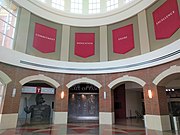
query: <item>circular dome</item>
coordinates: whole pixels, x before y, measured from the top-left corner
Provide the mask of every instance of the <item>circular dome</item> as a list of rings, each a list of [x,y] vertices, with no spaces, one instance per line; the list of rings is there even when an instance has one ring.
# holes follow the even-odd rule
[[[53,9],[63,11],[69,13],[78,14],[89,15],[103,13],[107,12],[120,8],[122,8],[132,3],[134,4],[138,2],[140,0],[36,0],[33,2],[41,2],[43,5]]]
[[[149,0],[147,1],[141,0],[99,0],[99,4],[98,5],[98,0],[49,0],[29,0],[25,1],[17,0],[15,2],[19,5],[26,8],[26,9],[35,14],[53,22],[59,23],[72,26],[89,27],[97,26],[106,25],[118,22],[126,19],[135,15],[145,9],[152,4],[156,0]],[[79,1],[79,4],[75,3]]]

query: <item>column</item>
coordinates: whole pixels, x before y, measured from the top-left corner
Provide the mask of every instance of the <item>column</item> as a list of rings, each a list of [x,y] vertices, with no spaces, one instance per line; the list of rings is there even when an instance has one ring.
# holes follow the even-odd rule
[[[62,27],[62,33],[61,48],[61,53],[60,60],[63,61],[68,61],[69,57],[69,41],[70,37],[69,39],[70,35],[70,26],[64,25]]]
[[[138,14],[138,22],[139,30],[140,44],[141,54],[144,54],[150,52],[149,38],[148,31],[147,22],[146,15],[146,11],[144,10],[142,11]]]
[[[3,106],[2,113],[1,115],[0,113],[0,129],[5,129],[16,128],[17,124],[18,116],[19,107],[20,103],[21,95],[22,86],[18,83],[16,86],[14,83],[15,82],[12,82],[8,84],[6,88],[6,92]]]
[[[114,122],[114,112],[112,112],[112,95],[111,97],[112,93],[110,92],[112,92],[110,88],[107,86],[103,86],[103,87],[99,89],[99,124],[113,124]]]
[[[145,127],[148,129],[156,130],[165,131],[171,130],[170,120],[168,106],[166,94],[166,90],[165,87],[160,86],[156,86],[152,84],[152,85],[148,87],[147,84],[144,88],[144,94],[145,112],[146,112],[144,120],[145,120]],[[152,98],[149,98],[148,95],[148,90],[151,90],[152,92]]]
[[[67,124],[68,116],[68,99],[69,91],[67,87],[62,85],[61,87],[60,85],[60,87],[56,89],[55,101],[55,105],[53,117],[53,124]],[[62,92],[64,92],[64,97],[62,97]]]
[[[22,8],[20,12],[19,20],[18,25],[16,31],[17,36],[16,34],[15,44],[15,48],[13,48],[17,51],[24,53],[26,53],[27,42],[28,38],[29,27],[30,19],[30,12],[23,8]]]
[[[100,61],[108,61],[108,47],[107,44],[108,46],[107,41],[107,26],[100,26]]]

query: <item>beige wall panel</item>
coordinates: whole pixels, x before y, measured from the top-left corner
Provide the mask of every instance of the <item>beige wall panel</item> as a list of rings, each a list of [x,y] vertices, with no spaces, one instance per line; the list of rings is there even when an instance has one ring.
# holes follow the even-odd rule
[[[69,61],[78,62],[96,62],[100,61],[100,40],[99,42],[100,38],[100,28],[98,27],[90,27],[86,28],[80,27],[71,27],[70,34],[70,44],[69,57]],[[95,33],[95,53],[94,55],[87,58],[83,58],[75,55],[74,53],[75,51],[75,33]]]
[[[141,54],[144,54],[150,52],[149,39],[148,31],[147,26],[147,24],[146,11],[145,10],[141,11],[138,15],[138,19],[139,31],[140,44],[141,50]]]
[[[101,26],[100,29],[100,61],[108,61],[108,53],[107,38],[107,26]]]
[[[19,13],[20,13],[17,27],[16,32],[15,48],[15,50],[20,52],[25,53],[26,51],[28,36],[29,25],[30,19],[30,12],[23,8],[21,8]]]
[[[62,27],[62,31],[63,35],[62,33],[61,49],[61,53],[60,60],[63,61],[68,61],[69,57],[69,42],[70,30],[70,26],[64,25]]]
[[[153,51],[165,46],[180,38],[180,30],[178,30],[169,38],[168,39],[156,40],[154,28],[154,23],[152,14],[157,8],[163,4],[166,0],[160,0],[158,1],[149,8],[148,8],[146,12],[147,14],[147,18],[148,30],[149,36],[150,46],[150,50]],[[177,1],[180,8],[180,1],[178,0]]]
[[[135,16],[133,17],[128,19],[121,22],[120,22],[113,24],[109,25],[108,28],[108,48],[109,60],[115,60],[127,58],[139,55],[141,54],[140,45],[139,34],[138,25],[138,21],[137,16]],[[134,40],[134,47],[135,45],[134,49],[133,49],[125,54],[118,54],[113,52],[113,49],[112,30],[123,27],[124,26],[131,25],[129,24],[133,24]]]
[[[60,58],[60,52],[62,36],[62,25],[50,22],[51,21],[45,20],[39,17],[32,14],[30,20],[29,30],[27,46],[26,53],[34,56],[45,58],[59,60]],[[34,32],[35,28],[35,23],[37,23],[53,28],[57,30],[56,39],[56,45],[55,52],[49,53],[43,53],[39,51],[34,48],[33,47]]]

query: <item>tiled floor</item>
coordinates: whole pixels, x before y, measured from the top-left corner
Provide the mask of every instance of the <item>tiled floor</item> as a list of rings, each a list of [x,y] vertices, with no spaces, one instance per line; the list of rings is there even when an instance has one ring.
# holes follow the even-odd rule
[[[168,132],[162,132],[149,130],[145,130],[141,121],[131,120],[125,120],[127,121],[122,122],[124,121],[117,122],[119,123],[115,125],[104,125],[85,123],[69,124],[65,125],[61,124],[55,125],[56,124],[48,125],[24,126],[16,128],[17,129],[0,130],[0,135],[180,135],[180,132],[174,133],[170,131]]]

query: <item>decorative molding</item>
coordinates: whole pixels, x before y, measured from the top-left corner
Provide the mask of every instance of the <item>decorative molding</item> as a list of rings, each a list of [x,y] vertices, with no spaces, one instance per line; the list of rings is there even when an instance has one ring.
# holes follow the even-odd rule
[[[68,114],[68,112],[53,112],[53,124],[67,124]]]
[[[7,129],[16,128],[17,125],[18,113],[12,113],[10,114],[0,114],[0,129]]]
[[[122,77],[120,77],[114,80],[110,83],[108,85],[109,88],[111,89],[118,84],[122,82],[124,82],[129,81],[134,82],[142,86],[143,88],[145,86],[146,82],[139,78],[132,76],[125,75]]]
[[[157,85],[166,77],[173,74],[180,73],[180,66],[179,66],[173,65],[175,66],[172,66],[168,69],[159,74],[153,81],[154,84]]]
[[[144,118],[145,123],[145,127],[148,129],[163,131],[167,131],[171,130],[170,118],[169,115],[145,115]]]
[[[4,47],[0,46],[0,62],[24,68],[50,72],[64,73],[73,74],[98,74],[124,72],[143,69],[155,66],[179,59],[180,57],[180,51],[179,47],[180,39],[166,46],[154,51],[148,53],[133,57],[124,59],[111,61],[103,62],[69,62],[54,60],[47,59],[33,56],[29,55],[23,53],[8,49]]]
[[[74,85],[81,83],[86,83],[91,84],[99,88],[99,90],[102,86],[100,83],[95,80],[84,77],[77,79],[70,82],[66,85],[68,88],[72,87]]]
[[[99,112],[99,124],[108,124],[112,125],[114,122],[114,113],[112,112]]]
[[[0,81],[3,81],[0,83],[6,84],[10,83],[12,81],[10,77],[2,71],[0,69]]]
[[[31,81],[37,80],[41,80],[47,82],[51,84],[56,88],[58,88],[60,85],[58,82],[51,78],[41,74],[37,75],[29,76],[19,81],[20,84],[23,85]]]

